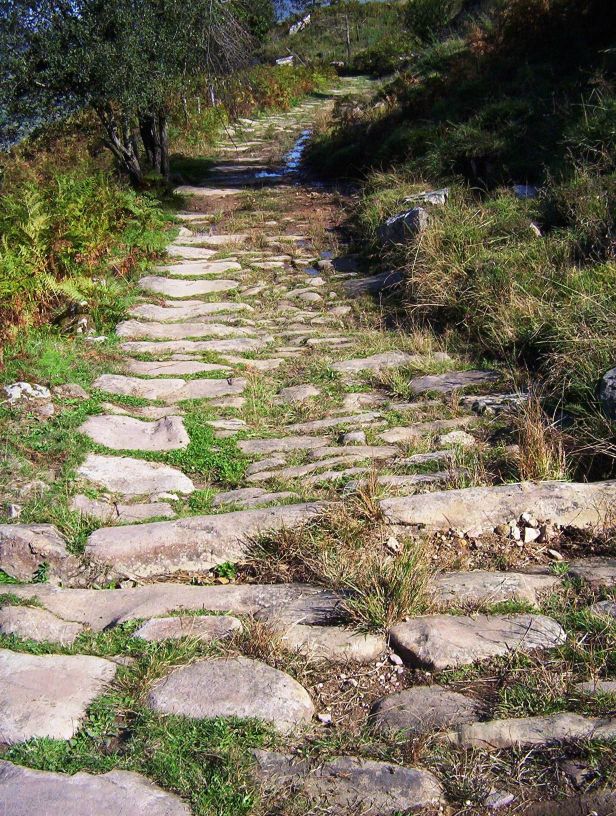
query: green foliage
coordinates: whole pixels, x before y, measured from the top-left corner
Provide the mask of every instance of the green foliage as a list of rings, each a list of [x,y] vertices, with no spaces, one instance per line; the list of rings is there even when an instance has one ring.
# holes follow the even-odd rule
[[[423,40],[435,39],[440,33],[453,19],[457,13],[461,10],[462,0],[409,0],[406,7],[405,14],[406,24],[411,31]]]

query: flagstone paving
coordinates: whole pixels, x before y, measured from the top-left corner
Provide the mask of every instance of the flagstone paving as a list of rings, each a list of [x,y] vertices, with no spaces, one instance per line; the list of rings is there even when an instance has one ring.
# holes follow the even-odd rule
[[[284,114],[232,126],[208,181],[177,189],[187,199],[180,234],[170,240],[168,257],[137,282],[137,299],[117,326],[117,362],[96,378],[90,390],[105,397],[98,413],[80,414],[81,459],[73,462],[64,520],[58,526],[30,521],[0,525],[0,575],[13,579],[0,603],[0,743],[11,745],[39,736],[70,741],[85,722],[89,735],[97,730],[94,702],[108,690],[126,691],[126,658],[136,654],[137,710],[115,716],[123,738],[109,738],[108,758],[132,737],[130,718],[159,716],[170,723],[223,718],[233,731],[241,719],[266,723],[288,742],[288,754],[245,743],[257,784],[317,802],[307,813],[381,814],[445,808],[454,788],[442,760],[428,762],[418,744],[401,752],[399,737],[438,741],[441,750],[524,748],[615,737],[614,719],[578,709],[534,716],[504,717],[493,703],[510,661],[528,660],[530,669],[579,646],[578,633],[562,627],[561,599],[575,590],[596,626],[613,625],[616,563],[607,550],[579,549],[569,564],[559,551],[561,535],[585,536],[608,523],[616,496],[616,483],[516,482],[513,411],[526,400],[502,371],[477,367],[433,337],[426,343],[380,319],[392,290],[390,273],[346,252],[340,202],[353,194],[310,185],[279,153],[312,123],[325,104],[317,97]],[[67,816],[104,813],[190,814],[190,806],[141,775],[124,771],[68,776],[0,762],[0,812],[15,816],[37,812],[38,801]],[[378,547],[380,571],[366,585],[344,570],[345,535],[321,563],[315,542],[333,533],[336,515],[346,511],[360,564]],[[409,570],[403,558],[415,540],[433,554],[425,583],[398,614]],[[601,678],[580,671],[560,698],[567,705],[613,691],[606,662]],[[100,658],[97,644],[115,638],[131,646]],[[364,753],[356,734],[369,732],[380,741]],[[272,539],[282,544],[283,559],[268,554]],[[333,578],[314,580],[316,567]]]

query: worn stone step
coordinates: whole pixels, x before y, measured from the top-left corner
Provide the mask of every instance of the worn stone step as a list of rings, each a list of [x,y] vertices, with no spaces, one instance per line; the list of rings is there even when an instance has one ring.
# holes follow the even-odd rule
[[[450,529],[478,532],[491,532],[498,526],[518,519],[524,512],[529,512],[540,521],[548,520],[562,526],[570,526],[582,529],[602,524],[609,515],[616,499],[616,480],[596,483],[570,483],[553,481],[534,483],[529,482],[492,487],[442,491],[416,497],[394,498],[381,501],[380,506],[386,521],[391,525],[429,530]]]
[[[112,493],[118,493],[124,496],[132,496],[170,492],[188,495],[195,490],[193,482],[179,470],[164,464],[123,457],[89,454],[83,464],[78,467],[77,474]]]
[[[168,255],[174,258],[180,258],[188,260],[207,260],[216,254],[216,250],[195,246],[186,245],[183,243],[175,243],[168,246],[167,251]],[[182,239],[185,241],[190,239]]]
[[[321,587],[299,584],[236,584],[220,586],[194,586],[187,584],[155,583],[123,589],[67,589],[44,584],[11,586],[11,593],[26,601],[35,601],[62,620],[76,622],[98,631],[133,620],[168,616],[173,613],[205,611],[255,616],[272,624],[275,628],[283,631],[297,623],[324,625],[336,620],[341,597]]]
[[[254,311],[249,304],[226,301],[216,302],[190,301],[183,301],[179,303],[172,301],[166,301],[163,305],[144,303],[132,307],[129,311],[130,317],[146,320],[164,322],[174,322],[227,313],[231,314],[243,311]]]
[[[467,572],[463,571],[440,573],[431,580],[430,589],[434,602],[440,605],[459,606],[482,606],[510,600],[526,601],[536,605],[540,596],[558,587],[561,581],[556,575],[546,574],[507,572],[493,572],[482,570]]]
[[[342,374],[356,374],[364,371],[379,372],[407,365],[415,365],[420,366],[426,363],[427,358],[441,362],[450,360],[449,354],[437,353],[428,358],[423,356],[392,351],[373,355],[368,357],[343,360],[332,365],[332,369]]]
[[[219,616],[211,615],[188,615],[184,616],[163,617],[151,619],[147,621],[133,633],[132,637],[150,642],[158,642],[168,640],[176,640],[182,638],[188,638],[207,643],[227,638],[242,629],[242,624],[240,620],[232,616],[223,615]]]
[[[186,278],[191,277],[201,277],[218,275],[227,272],[241,271],[241,265],[235,261],[230,259],[219,261],[188,261],[183,263],[167,264],[158,268],[158,271],[162,272],[172,277]]]
[[[435,776],[428,771],[353,757],[336,757],[332,759],[311,761],[288,754],[273,753],[260,750],[255,752],[257,777],[266,787],[283,790],[297,796],[298,794],[326,805],[328,813],[356,813],[365,816],[385,816],[434,808],[445,801],[443,790]]]
[[[88,418],[78,429],[80,433],[84,434],[98,444],[114,450],[137,450],[155,452],[162,452],[186,448],[191,443],[180,416],[169,416],[155,422],[146,422],[126,416],[97,415]]]
[[[79,559],[69,553],[66,543],[55,526],[50,524],[0,524],[0,569],[11,577],[19,581],[32,581],[44,567],[49,580],[56,581],[60,580],[67,581],[81,570]]]
[[[187,381],[179,378],[171,379],[165,379],[161,378],[152,380],[113,374],[101,375],[94,383],[93,387],[104,392],[118,395],[131,396],[174,403],[194,399],[207,399],[230,395],[237,395],[242,393],[247,385],[246,380],[241,378],[215,379],[198,379]]]
[[[447,735],[448,741],[457,747],[490,750],[512,748],[526,748],[591,740],[596,741],[610,741],[616,739],[616,717],[586,717],[572,713],[564,712],[550,715],[516,719],[495,720],[461,725]]]
[[[308,450],[316,448],[323,448],[327,446],[329,442],[329,438],[323,437],[289,436],[278,438],[241,440],[238,444],[239,449],[244,453],[248,455],[266,455],[279,452],[289,452],[297,450]]]
[[[135,320],[126,320],[117,325],[116,334],[120,337],[129,339],[174,340],[208,337],[216,338],[241,337],[255,335],[254,331],[249,329],[217,323],[201,322],[164,323],[150,322],[142,322]]]
[[[436,615],[421,617],[394,626],[390,631],[390,643],[408,665],[432,671],[471,664],[478,661],[508,654],[513,651],[529,652],[561,646],[566,640],[565,632],[557,622],[543,615],[516,614],[512,615],[479,615],[475,617]]]
[[[112,814],[147,814],[151,816],[190,816],[190,808],[175,795],[165,791],[146,778],[136,773],[117,770],[102,774],[93,775],[83,772],[72,775],[29,769],[0,759],[0,799],[3,816],[53,816],[108,816]]]
[[[299,651],[312,659],[334,662],[343,662],[370,663],[377,659],[385,650],[388,645],[384,636],[370,634],[365,634],[338,626],[308,626],[300,623],[290,627],[282,638],[282,644],[291,651]]]
[[[63,646],[70,646],[84,630],[83,624],[62,620],[47,610],[23,605],[5,605],[0,608],[0,635],[13,635],[25,640],[40,642],[56,643]]]
[[[229,504],[240,504],[247,508],[270,503],[281,503],[293,499],[298,499],[297,494],[290,492],[283,492],[273,493],[261,488],[240,488],[238,489],[217,494],[212,501],[212,506],[217,508]]]
[[[126,366],[128,372],[139,376],[152,377],[181,377],[187,375],[210,372],[230,373],[231,369],[227,366],[196,361],[161,361],[149,362],[129,359]]]
[[[151,520],[157,518],[174,518],[176,514],[172,506],[166,502],[155,502],[128,504],[91,499],[84,495],[75,495],[68,504],[71,510],[85,516],[97,519],[105,524],[124,523],[132,523]]]
[[[70,739],[76,734],[90,704],[115,677],[117,665],[111,661],[91,656],[35,655],[0,649],[0,733],[2,742],[9,745],[35,738]]]
[[[139,281],[139,285],[142,290],[151,292],[173,298],[186,298],[209,294],[226,292],[236,289],[239,285],[238,281],[218,279],[206,280],[185,280],[175,279],[154,275],[143,276]]]
[[[464,416],[445,420],[437,420],[417,423],[407,426],[392,428],[380,434],[380,439],[389,444],[403,444],[414,443],[428,435],[442,434],[449,431],[455,431],[459,429],[467,427],[476,421],[474,417],[470,416]],[[447,442],[442,443],[445,446]]]
[[[290,676],[261,662],[243,657],[226,659],[211,659],[198,661],[176,669],[154,685],[147,699],[147,705],[158,713],[179,715],[199,719],[222,717],[255,718],[270,723],[283,734],[287,734],[308,723],[314,712],[314,706],[306,690]]]
[[[418,395],[428,392],[446,393],[466,388],[492,384],[498,382],[501,378],[500,372],[491,370],[465,370],[463,371],[452,371],[441,374],[421,376],[411,379],[409,383],[409,389],[412,394]]]
[[[338,427],[343,425],[351,427],[355,427],[365,425],[370,425],[384,421],[379,412],[366,412],[362,414],[355,414],[347,416],[333,417],[329,417],[319,420],[292,424],[287,426],[287,430],[291,433],[313,433]]]
[[[91,534],[85,548],[85,554],[95,562],[108,566],[121,575],[140,578],[170,575],[184,572],[202,574],[219,564],[238,560],[246,555],[249,539],[261,533],[299,526],[314,518],[323,510],[324,505],[317,503],[306,503],[208,516],[196,516],[169,522],[160,522],[115,528],[102,528]]]
[[[152,354],[156,355],[180,353],[188,353],[199,354],[205,352],[220,353],[218,354],[256,352],[263,349],[274,340],[269,335],[257,338],[244,338],[221,340],[206,340],[198,341],[186,340],[164,341],[129,341],[122,344],[121,349],[131,354]]]

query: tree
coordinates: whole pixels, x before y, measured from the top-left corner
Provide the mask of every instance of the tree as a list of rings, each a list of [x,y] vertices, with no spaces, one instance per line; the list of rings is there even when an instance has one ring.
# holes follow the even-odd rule
[[[0,0],[0,42],[4,47],[0,65],[0,87],[14,117],[30,116],[41,122],[89,106],[96,112],[103,130],[105,141],[118,163],[137,186],[143,182],[143,168],[138,144],[141,139],[149,165],[165,177],[169,175],[167,123],[172,99],[197,73],[224,74],[235,69],[248,54],[248,38],[224,0],[191,0],[190,4],[178,0]]]
[[[238,19],[246,29],[257,41],[262,42],[265,38],[267,34],[274,26],[276,22],[276,12],[274,0],[236,0],[235,7]]]

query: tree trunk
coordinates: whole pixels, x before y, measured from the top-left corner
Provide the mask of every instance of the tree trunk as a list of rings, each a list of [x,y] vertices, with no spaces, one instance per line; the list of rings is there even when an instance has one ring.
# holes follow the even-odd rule
[[[141,187],[143,183],[143,173],[136,148],[134,136],[128,118],[124,116],[121,126],[110,106],[96,108],[96,112],[105,132],[105,144],[112,152],[122,170],[128,174],[132,184],[136,187]]]
[[[170,181],[170,167],[169,146],[168,127],[166,113],[162,111],[158,113],[160,149],[160,170],[161,174],[166,181]]]

